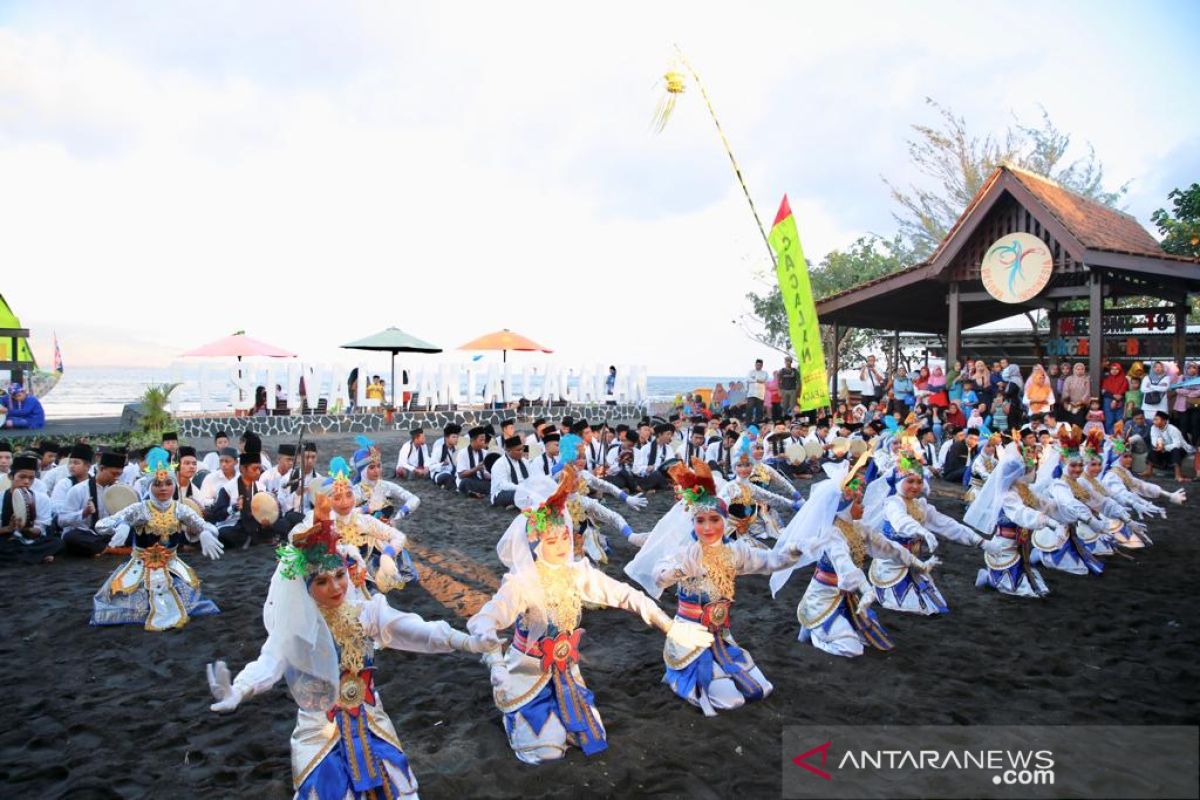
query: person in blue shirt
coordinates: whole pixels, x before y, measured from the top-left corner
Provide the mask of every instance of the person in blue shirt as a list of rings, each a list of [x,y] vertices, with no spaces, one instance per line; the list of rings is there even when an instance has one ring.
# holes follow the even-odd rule
[[[10,386],[9,394],[2,401],[8,413],[4,424],[6,428],[33,429],[44,429],[45,421],[44,411],[39,400],[28,393],[21,384],[15,383]]]

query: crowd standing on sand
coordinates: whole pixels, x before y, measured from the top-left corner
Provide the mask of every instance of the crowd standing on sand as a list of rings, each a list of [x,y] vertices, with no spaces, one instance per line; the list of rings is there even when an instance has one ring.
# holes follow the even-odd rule
[[[872,394],[851,409],[831,409],[814,417],[795,413],[795,386],[786,374],[787,408],[770,401],[761,361],[748,376],[748,402],[732,414],[691,407],[629,425],[577,419],[536,420],[523,438],[514,419],[467,429],[449,423],[432,444],[415,428],[391,467],[371,440],[359,436],[357,450],[322,461],[315,445],[281,444],[269,455],[254,431],[217,434],[205,455],[170,434],[148,451],[41,441],[31,452],[0,441],[0,560],[35,566],[64,556],[99,560],[91,625],[137,624],[158,633],[219,612],[218,600],[202,592],[202,573],[182,559],[190,551],[215,560],[261,544],[277,550],[263,615],[267,634],[258,657],[235,673],[221,660],[206,667],[215,712],[231,712],[284,679],[299,709],[291,744],[297,798],[416,797],[417,780],[375,685],[378,652],[467,653],[482,658],[502,729],[516,758],[533,765],[564,757],[573,746],[592,756],[607,748],[607,730],[580,666],[581,619],[592,608],[623,608],[664,634],[662,683],[708,717],[768,699],[775,687],[732,631],[738,577],[767,574],[774,595],[797,569],[813,568],[797,610],[797,639],[837,657],[896,647],[884,625],[889,612],[936,616],[968,598],[944,596],[935,580],[943,539],[979,549],[978,588],[1018,598],[1044,598],[1057,580],[1086,580],[1104,571],[1106,557],[1139,555],[1154,544],[1145,520],[1188,498],[1148,480],[1157,466],[1181,478],[1182,455],[1195,445],[1190,387],[1156,389],[1155,376],[1177,374],[1165,365],[1153,364],[1139,405],[1107,408],[1105,402],[1127,397],[1127,384],[1108,380],[1098,419],[1073,367],[1057,394],[1053,375],[1037,366],[1018,391],[1019,370],[1001,363],[996,385],[980,361],[970,373],[882,376],[870,360],[862,369]],[[419,480],[478,499],[479,514],[497,514],[497,558],[506,571],[498,589],[462,630],[393,608],[387,594],[417,578],[402,523],[422,506],[411,486]],[[676,501],[649,531],[637,532],[605,500],[638,509],[656,491],[672,491]],[[936,509],[927,499],[935,481],[963,496],[962,520]],[[960,421],[949,413],[951,385],[959,385],[974,418]],[[632,554],[623,579],[610,567],[611,536]],[[675,589],[673,616],[658,606],[664,589]],[[1171,422],[1170,396],[1185,430]]]

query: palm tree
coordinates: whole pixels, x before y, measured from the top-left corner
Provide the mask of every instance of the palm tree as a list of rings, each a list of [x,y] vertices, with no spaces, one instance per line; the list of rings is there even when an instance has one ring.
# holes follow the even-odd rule
[[[148,386],[141,400],[142,416],[139,422],[139,433],[147,442],[156,444],[160,442],[165,428],[174,420],[168,408],[168,402],[171,394],[181,383],[171,383]]]

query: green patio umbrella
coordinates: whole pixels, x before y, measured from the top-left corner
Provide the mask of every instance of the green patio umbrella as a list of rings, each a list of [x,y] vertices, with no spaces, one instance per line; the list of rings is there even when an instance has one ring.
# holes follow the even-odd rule
[[[384,330],[362,339],[340,346],[344,349],[354,349],[372,351],[384,351],[392,353],[391,372],[391,405],[395,409],[395,356],[399,352],[430,353],[441,353],[443,349],[404,332],[394,327],[389,327]]]

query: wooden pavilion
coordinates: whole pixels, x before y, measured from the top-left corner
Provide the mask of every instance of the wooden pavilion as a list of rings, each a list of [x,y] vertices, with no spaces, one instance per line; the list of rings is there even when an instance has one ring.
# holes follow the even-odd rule
[[[1079,335],[1078,359],[1086,356],[1094,392],[1098,394],[1104,355],[1105,317],[1143,314],[1172,317],[1174,359],[1182,365],[1185,353],[1189,295],[1200,293],[1200,260],[1167,254],[1134,217],[1069,191],[1053,181],[1010,166],[1000,166],[988,178],[929,260],[831,296],[815,304],[821,324],[833,324],[835,340],[839,344],[849,327],[892,331],[897,345],[900,331],[944,335],[948,363],[960,359],[962,331],[1037,308],[1048,310],[1051,339],[1059,337],[1064,327]],[[1021,302],[1002,302],[985,289],[982,268],[986,253],[1002,236],[1026,232],[1046,244],[1053,263],[1049,280],[1037,294]],[[1131,296],[1154,297],[1165,305],[1136,308],[1111,308],[1111,300]],[[1065,311],[1060,306],[1071,299],[1087,301],[1087,311]],[[835,346],[831,374],[838,375],[839,365]]]

